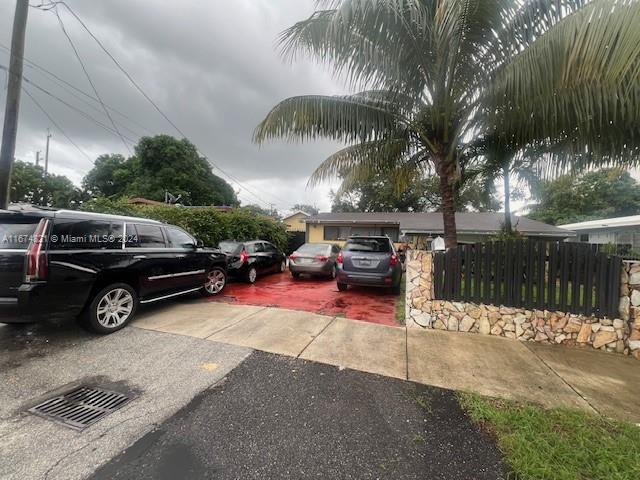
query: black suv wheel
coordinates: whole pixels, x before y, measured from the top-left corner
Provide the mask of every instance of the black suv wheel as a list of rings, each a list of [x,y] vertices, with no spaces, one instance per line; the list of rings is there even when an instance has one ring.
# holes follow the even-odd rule
[[[97,333],[104,334],[112,333],[125,327],[131,320],[134,316],[139,303],[138,296],[134,289],[130,285],[123,283],[115,283],[101,289],[94,297],[88,307],[84,317],[84,323],[87,328]]]
[[[214,296],[222,292],[226,285],[227,280],[227,276],[225,272],[222,268],[215,268],[208,272],[207,277],[202,292],[206,296]]]

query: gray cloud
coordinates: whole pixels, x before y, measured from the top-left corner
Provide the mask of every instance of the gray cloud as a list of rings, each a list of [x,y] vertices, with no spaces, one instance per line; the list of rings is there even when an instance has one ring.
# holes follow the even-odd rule
[[[250,142],[254,127],[279,100],[294,95],[313,93],[341,93],[342,85],[331,78],[324,69],[309,62],[284,63],[273,46],[279,32],[313,12],[314,0],[184,0],[180,2],[161,0],[125,0],[95,1],[67,0],[71,6],[126,69],[167,114],[208,157],[226,171],[239,178],[265,201],[284,209],[297,202],[315,203],[328,209],[327,185],[310,191],[305,189],[306,180],[315,167],[339,146],[328,142],[295,145],[272,143],[259,148]],[[178,134],[140,95],[71,16],[61,9],[61,15],[104,101],[144,126],[140,127],[119,115],[114,115],[124,134],[133,138],[150,133]],[[17,157],[32,160],[35,150],[44,150],[45,128],[52,127],[51,170],[70,176],[77,183],[91,166],[91,161],[75,149],[27,97],[23,96],[18,137]],[[53,14],[33,9],[29,11],[26,50],[27,57],[88,92],[90,87]],[[28,85],[31,92],[67,133],[92,159],[105,152],[128,153],[120,139]],[[36,69],[26,67],[26,77],[108,125],[108,120],[97,104],[92,107],[73,97]],[[0,43],[9,46],[14,2],[5,0],[0,6]],[[242,189],[240,195],[244,203],[257,203],[256,198]],[[8,66],[8,54],[0,49],[0,64]],[[0,95],[4,106],[4,89]]]

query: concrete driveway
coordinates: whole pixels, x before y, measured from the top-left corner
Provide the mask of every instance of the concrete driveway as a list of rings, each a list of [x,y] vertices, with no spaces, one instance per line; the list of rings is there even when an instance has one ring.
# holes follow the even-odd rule
[[[248,305],[274,307],[304,311],[331,316],[337,316],[389,326],[398,326],[395,316],[395,308],[398,297],[385,289],[350,287],[346,292],[338,292],[335,280],[304,276],[294,280],[289,272],[285,272],[261,277],[252,285],[240,282],[231,282],[220,297],[212,297],[211,301],[230,303],[237,305]]]

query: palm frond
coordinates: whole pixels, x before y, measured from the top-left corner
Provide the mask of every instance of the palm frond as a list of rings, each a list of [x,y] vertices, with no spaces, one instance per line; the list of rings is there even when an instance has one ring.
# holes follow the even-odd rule
[[[396,166],[411,161],[416,162],[415,156],[416,150],[409,131],[405,130],[397,130],[389,133],[385,138],[352,145],[342,149],[328,157],[313,173],[308,182],[308,186],[314,186],[325,181],[339,177],[344,177],[357,170],[362,178],[367,178],[379,172],[390,170]]]
[[[317,95],[293,97],[283,101],[276,106],[257,127],[254,133],[254,141],[260,143],[272,138],[283,138],[290,141],[301,141],[320,138],[327,138],[347,143],[372,141],[406,122],[399,106],[388,98],[384,99],[380,93],[375,99],[372,95],[361,94],[346,96],[321,96]]]
[[[637,155],[640,142],[640,27],[640,3],[636,0],[595,0],[557,23],[504,66],[497,74],[491,90],[492,119],[496,130],[509,140],[519,144],[560,141],[578,151],[586,149],[594,154],[603,156],[619,154],[632,157]]]

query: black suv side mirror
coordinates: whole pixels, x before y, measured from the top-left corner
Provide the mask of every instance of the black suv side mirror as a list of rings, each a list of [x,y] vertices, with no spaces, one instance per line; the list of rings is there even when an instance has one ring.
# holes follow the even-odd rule
[[[198,239],[196,241],[196,248],[204,248],[204,244],[202,240]]]

